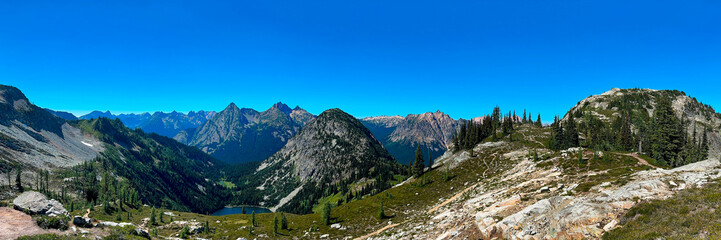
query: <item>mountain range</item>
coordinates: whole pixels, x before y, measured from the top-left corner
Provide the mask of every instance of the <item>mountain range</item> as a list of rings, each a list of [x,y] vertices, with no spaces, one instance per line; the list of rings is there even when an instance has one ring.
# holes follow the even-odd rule
[[[385,147],[394,158],[401,163],[406,164],[410,163],[414,159],[416,147],[420,145],[426,157],[429,153],[433,156],[439,156],[449,149],[452,135],[458,131],[463,120],[462,119],[456,120],[445,114],[439,111],[420,114],[410,114],[405,117],[394,116],[367,117],[360,120]]]
[[[280,102],[275,104],[270,108],[261,112],[247,108],[239,108],[233,103],[229,104],[225,109],[219,112],[207,121],[196,128],[183,130],[173,137],[179,142],[194,146],[215,157],[229,163],[241,163],[262,161],[283,147],[289,139],[295,135],[302,128],[316,117],[298,106],[293,109]]]
[[[164,136],[171,137],[175,136],[181,131],[186,129],[198,127],[216,114],[214,111],[205,111],[201,110],[197,112],[191,111],[187,114],[174,111],[169,113],[160,112],[156,112],[152,114],[148,113],[137,113],[113,115],[109,110],[104,112],[98,111],[93,111],[85,115],[79,117],[78,119],[84,119],[88,120],[103,117],[111,119],[118,119],[127,127],[132,129],[139,128],[146,132],[156,133]],[[69,115],[56,112],[57,115],[66,119],[71,120]]]

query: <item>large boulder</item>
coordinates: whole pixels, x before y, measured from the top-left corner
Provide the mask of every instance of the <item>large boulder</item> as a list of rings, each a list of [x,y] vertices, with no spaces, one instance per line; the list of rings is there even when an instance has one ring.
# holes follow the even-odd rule
[[[78,216],[74,216],[73,220],[73,224],[76,226],[85,228],[89,228],[93,227],[92,219],[90,218]]]
[[[45,195],[34,191],[26,191],[19,196],[13,200],[14,207],[18,210],[28,212],[32,214],[39,214],[51,216],[51,217],[63,215],[64,216],[68,216],[68,213],[61,203],[56,200],[52,199],[48,200]]]

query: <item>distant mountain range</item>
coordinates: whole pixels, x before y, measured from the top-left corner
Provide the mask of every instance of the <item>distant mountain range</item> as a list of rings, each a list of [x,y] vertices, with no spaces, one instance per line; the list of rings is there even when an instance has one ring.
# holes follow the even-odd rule
[[[216,114],[214,111],[204,111],[202,110],[197,112],[191,111],[187,114],[174,111],[169,113],[160,112],[156,112],[152,114],[148,113],[133,114],[123,114],[115,115],[108,111],[104,112],[98,111],[94,111],[79,117],[79,119],[95,119],[101,117],[112,119],[118,119],[127,127],[132,129],[139,128],[146,132],[150,132],[169,137],[173,137],[183,130],[198,127]],[[70,117],[62,112],[56,112],[55,115],[70,120]]]
[[[229,163],[241,163],[257,161],[262,161],[283,147],[288,140],[292,137],[304,126],[316,117],[299,107],[292,109],[280,102],[263,112],[247,108],[238,108],[233,102],[223,110],[216,114],[206,122],[194,129],[188,129],[180,132],[173,138],[180,142],[195,146],[217,158]]]
[[[360,120],[385,147],[396,160],[401,163],[407,164],[414,160],[416,147],[420,145],[423,150],[426,160],[429,150],[434,158],[443,154],[450,147],[452,135],[460,128],[461,120],[455,120],[448,115],[439,111],[420,114],[410,114],[405,117],[395,116],[368,117]]]

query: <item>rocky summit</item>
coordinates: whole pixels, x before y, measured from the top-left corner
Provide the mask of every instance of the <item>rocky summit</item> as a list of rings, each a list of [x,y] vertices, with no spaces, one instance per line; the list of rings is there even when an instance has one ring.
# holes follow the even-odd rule
[[[294,204],[306,199],[294,196],[302,189],[327,184],[337,184],[344,181],[357,181],[363,179],[373,179],[378,176],[392,174],[399,167],[380,142],[355,118],[339,109],[331,109],[325,111],[307,125],[280,150],[262,162],[254,175],[261,180],[256,188],[262,190],[266,200],[264,203],[277,209],[287,204]]]

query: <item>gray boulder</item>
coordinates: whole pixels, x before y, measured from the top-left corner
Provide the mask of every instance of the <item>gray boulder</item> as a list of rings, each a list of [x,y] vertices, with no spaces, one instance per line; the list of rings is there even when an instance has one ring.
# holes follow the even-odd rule
[[[28,212],[32,214],[41,214],[51,216],[51,217],[63,215],[67,216],[68,213],[61,203],[56,200],[52,199],[48,200],[45,195],[34,191],[26,191],[19,196],[13,200],[14,207],[18,210]]]
[[[73,220],[73,224],[76,226],[85,228],[89,228],[93,227],[92,220],[93,219],[89,218],[78,216],[74,216]]]

